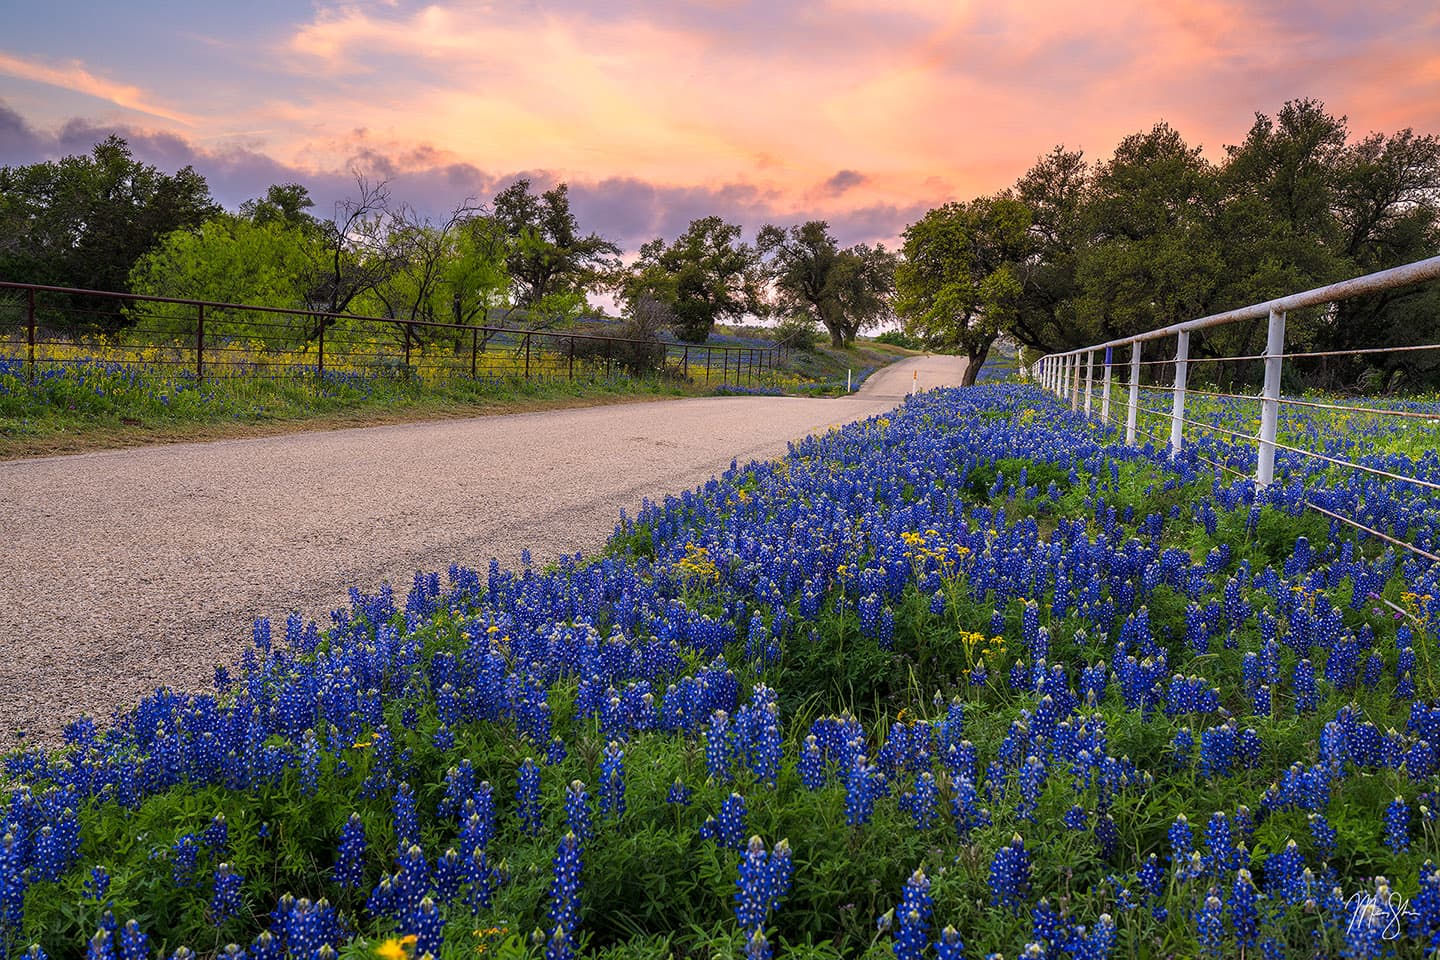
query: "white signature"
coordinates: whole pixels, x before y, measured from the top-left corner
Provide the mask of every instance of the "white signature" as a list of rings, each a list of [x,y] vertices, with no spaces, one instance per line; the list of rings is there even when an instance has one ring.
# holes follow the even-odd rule
[[[1418,912],[1411,908],[1410,901],[1393,892],[1382,897],[1375,893],[1363,893],[1357,892],[1347,899],[1345,904],[1350,913],[1348,932],[1354,932],[1359,922],[1376,923],[1384,921],[1380,937],[1385,940],[1397,939],[1402,933],[1401,922],[1404,918],[1418,916]]]

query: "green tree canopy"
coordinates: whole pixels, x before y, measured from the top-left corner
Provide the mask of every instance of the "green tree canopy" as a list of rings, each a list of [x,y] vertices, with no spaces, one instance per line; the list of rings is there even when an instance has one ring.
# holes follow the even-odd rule
[[[762,227],[757,237],[757,249],[775,300],[774,308],[781,314],[803,313],[820,322],[831,335],[832,346],[841,347],[851,344],[858,332],[888,314],[894,287],[895,256],[882,245],[858,245],[841,250],[825,221],[811,221],[788,229],[772,225]]]
[[[979,198],[968,204],[949,203],[931,211],[905,231],[901,257],[895,273],[895,313],[904,321],[906,333],[921,339],[930,348],[964,353],[968,361],[962,382],[972,385],[999,333],[1014,324],[1022,291],[1017,266],[1024,259],[1029,243],[1030,209],[1009,195]]]
[[[692,221],[685,233],[668,245],[660,238],[642,245],[635,267],[623,275],[619,285],[622,296],[633,307],[643,297],[663,302],[674,315],[673,328],[679,339],[696,343],[704,342],[716,322],[723,319],[737,320],[749,313],[760,313],[764,307],[759,294],[758,258],[754,249],[740,240],[741,228],[713,215]]]
[[[126,141],[116,135],[97,143],[88,156],[75,156],[23,166],[0,168],[0,277],[14,281],[113,291],[124,290],[134,264],[163,237],[180,228],[196,228],[219,211],[204,179],[188,165],[171,175],[135,160]],[[122,321],[118,313],[108,315],[101,325],[110,328]]]
[[[520,179],[494,197],[494,216],[510,242],[505,265],[513,287],[513,307],[526,311],[534,324],[575,317],[584,308],[586,290],[600,277],[615,270],[620,247],[597,234],[581,235],[577,219],[571,211],[567,184],[562,183],[536,197],[527,178]]]
[[[279,220],[260,223],[243,216],[220,214],[206,221],[198,230],[183,229],[172,231],[134,265],[127,285],[136,294],[304,310],[307,290],[311,284],[315,237],[303,230]],[[211,332],[278,343],[292,341],[307,328],[296,319],[269,313],[212,309],[207,315],[207,327]],[[171,338],[194,333],[197,310],[181,305],[142,303],[126,309],[129,317],[142,330]]]

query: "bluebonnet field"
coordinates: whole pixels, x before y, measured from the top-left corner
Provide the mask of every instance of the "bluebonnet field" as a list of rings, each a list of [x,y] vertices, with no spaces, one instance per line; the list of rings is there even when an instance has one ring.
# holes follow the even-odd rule
[[[1374,539],[1363,542],[1305,505],[1310,500],[1435,553],[1440,513],[1424,488],[1280,455],[1280,482],[1263,492],[1199,458],[1244,469],[1254,453],[1215,434],[1172,463],[1149,448],[1131,449],[1031,387],[1000,384],[914,396],[895,412],[797,444],[783,461],[745,466],[623,521],[605,553],[534,569],[417,578],[407,598],[356,595],[329,625],[259,623],[239,671],[217,670],[214,694],[159,692],[110,724],[71,723],[64,750],[13,755],[0,851],[0,941],[9,956],[314,958],[371,956],[920,958],[1415,957],[1440,946],[1440,870],[1435,866],[1440,704],[1436,672],[1440,568]],[[1440,482],[1440,460],[1391,423],[1292,409],[1285,432],[1346,456],[1372,446],[1374,466]]]

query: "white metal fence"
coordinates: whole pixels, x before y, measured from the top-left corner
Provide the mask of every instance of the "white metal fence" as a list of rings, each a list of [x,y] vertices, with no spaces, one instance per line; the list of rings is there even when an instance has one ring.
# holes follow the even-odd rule
[[[1036,379],[1045,389],[1069,401],[1071,409],[1091,417],[1097,403],[1099,419],[1124,430],[1125,443],[1133,447],[1142,433],[1177,457],[1185,447],[1187,426],[1253,445],[1257,454],[1253,480],[1260,489],[1274,482],[1277,449],[1334,466],[1358,470],[1440,492],[1440,484],[1277,441],[1277,426],[1281,407],[1325,409],[1387,417],[1436,419],[1436,413],[1357,404],[1353,405],[1282,395],[1282,374],[1286,360],[1440,349],[1440,344],[1333,351],[1286,351],[1286,313],[1440,278],[1439,256],[1261,303],[1066,352],[1046,355],[1036,365]],[[1263,386],[1258,396],[1186,388],[1191,365],[1190,338],[1193,331],[1264,319],[1268,324],[1265,353],[1251,356],[1208,357],[1204,360],[1263,361]],[[1187,400],[1191,396],[1259,402],[1258,428],[1252,436],[1187,416]],[[1335,520],[1401,547],[1432,562],[1440,562],[1440,556],[1308,501],[1305,505]],[[1141,412],[1168,420],[1168,438],[1142,429],[1138,423]],[[1141,366],[1172,368],[1167,384],[1144,386]],[[1112,415],[1112,394],[1117,387],[1125,387],[1125,419]],[[1142,405],[1147,391],[1160,396],[1169,394],[1169,412]],[[1116,374],[1116,353],[1128,351],[1128,376],[1122,381]],[[1174,342],[1174,356],[1145,359],[1146,352],[1159,350],[1166,341]],[[1205,461],[1231,473],[1240,473],[1230,465]]]

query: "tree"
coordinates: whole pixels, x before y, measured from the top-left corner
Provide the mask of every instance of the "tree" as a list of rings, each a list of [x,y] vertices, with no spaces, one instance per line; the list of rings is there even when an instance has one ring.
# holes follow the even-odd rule
[[[1066,331],[1069,346],[1080,346],[1198,317],[1210,312],[1225,274],[1218,223],[1223,194],[1214,168],[1172,128],[1162,122],[1147,132],[1125,137],[1111,159],[1096,170],[1085,215],[1087,242],[1076,253],[1077,296],[1075,306],[1075,326]]]
[[[259,224],[247,217],[221,214],[206,221],[198,230],[174,230],[135,264],[127,284],[133,292],[144,295],[296,309],[303,309],[310,279],[315,237],[278,219]],[[290,342],[306,328],[281,315],[212,308],[206,315],[207,331],[216,336],[235,336],[277,343]],[[193,333],[197,315],[194,307],[160,303],[143,303],[127,310],[149,332],[176,337]]]
[[[240,215],[259,225],[278,223],[307,232],[318,232],[323,229],[321,223],[307,211],[315,205],[309,194],[308,188],[296,183],[291,182],[283,184],[272,185],[268,188],[265,197],[248,200],[241,204]]]
[[[393,269],[368,292],[366,299],[378,303],[377,314],[406,322],[399,330],[407,346],[422,338],[436,339],[409,325],[419,320],[428,323],[461,323],[477,317],[484,319],[508,281],[503,266],[503,248],[483,241],[493,233],[493,224],[482,216],[483,210],[471,197],[460,202],[443,222],[433,223],[406,206],[392,212],[387,235]]]
[[[595,233],[582,237],[577,221],[570,208],[567,184],[562,183],[538,196],[531,193],[529,179],[521,178],[494,198],[494,215],[509,240],[506,266],[513,288],[513,308],[525,310],[533,323],[551,323],[576,317],[584,309],[587,289],[597,278],[614,270],[620,251],[618,246]]]
[[[825,221],[812,221],[785,229],[769,224],[760,229],[756,244],[764,269],[763,274],[774,290],[775,306],[782,313],[805,312],[821,323],[831,335],[832,345],[838,348],[850,344],[859,331],[887,314],[894,289],[895,256],[880,244],[839,249]]]
[[[307,302],[312,310],[326,314],[346,313],[356,298],[376,288],[397,270],[399,258],[391,237],[390,195],[386,182],[371,183],[363,174],[355,173],[358,196],[338,200],[330,219],[320,222],[320,242],[314,246]],[[322,318],[315,323],[310,335],[314,338],[336,321],[332,318]]]
[[[135,160],[125,140],[113,135],[95,145],[89,156],[74,156],[25,166],[0,168],[0,238],[0,275],[8,280],[112,291],[125,291],[133,265],[163,237],[178,229],[194,229],[219,212],[204,179],[188,165],[170,176]],[[112,301],[96,300],[75,306],[104,311],[99,326],[112,329],[125,322]]]
[[[923,340],[928,347],[961,352],[968,358],[962,384],[972,385],[998,334],[1014,324],[1021,296],[1019,267],[1026,255],[1031,224],[1030,209],[1009,195],[979,198],[968,204],[948,203],[929,212],[905,231],[900,261],[895,273],[895,313],[904,321],[906,332]]]
[[[713,215],[692,221],[685,233],[668,246],[660,238],[642,245],[635,267],[623,276],[619,289],[633,310],[642,297],[665,303],[674,315],[673,329],[681,341],[704,343],[717,320],[738,319],[750,313],[759,313],[764,308],[759,295],[758,259],[753,248],[740,241],[741,228]]]
[[[1087,242],[1085,214],[1091,186],[1091,171],[1081,151],[1067,151],[1062,144],[1040,159],[1017,182],[1014,196],[1028,208],[1031,222],[1028,255],[1018,266],[1022,293],[1009,332],[1021,343],[1036,347],[1061,342],[1061,331],[1075,326],[1075,304],[1078,293],[1076,270],[1077,251]]]

